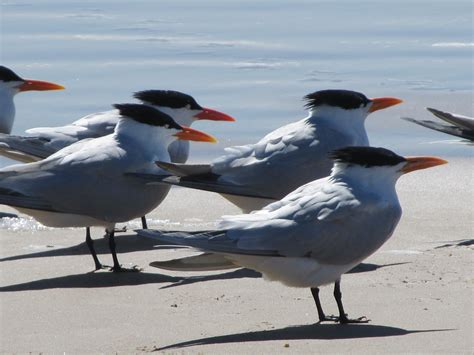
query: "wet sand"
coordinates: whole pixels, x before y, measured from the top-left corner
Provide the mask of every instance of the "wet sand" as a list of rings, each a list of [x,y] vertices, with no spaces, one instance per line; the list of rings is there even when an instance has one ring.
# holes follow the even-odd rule
[[[258,273],[245,269],[205,273],[185,273],[163,272],[149,266],[150,262],[192,253],[186,250],[153,250],[154,242],[134,236],[132,229],[139,226],[139,220],[130,224],[128,232],[117,234],[119,260],[124,264],[136,264],[145,269],[140,273],[114,274],[106,271],[92,272],[93,262],[84,243],[84,231],[79,229],[45,229],[28,220],[7,220],[0,223],[1,269],[0,303],[1,307],[1,353],[138,353],[158,350],[170,354],[193,353],[251,353],[255,354],[336,352],[390,353],[473,353],[473,284],[474,186],[472,158],[452,158],[449,165],[403,176],[397,185],[404,214],[395,234],[379,251],[367,259],[356,272],[342,276],[342,289],[346,311],[352,318],[364,315],[371,319],[371,323],[354,325],[316,324],[317,313],[309,290],[290,288],[263,280]],[[163,205],[151,214],[151,227],[171,229],[209,229],[221,214],[238,213],[237,209],[217,195],[174,188]],[[102,263],[112,263],[100,229],[92,229]],[[321,291],[323,306],[329,315],[337,311],[330,286]],[[0,212],[14,211],[2,206]]]

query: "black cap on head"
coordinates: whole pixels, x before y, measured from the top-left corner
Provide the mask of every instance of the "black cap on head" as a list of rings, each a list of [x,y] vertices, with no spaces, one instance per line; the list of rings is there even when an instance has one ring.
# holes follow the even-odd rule
[[[358,92],[347,90],[320,90],[307,95],[304,98],[307,102],[305,106],[308,109],[314,109],[320,106],[325,105],[334,106],[339,107],[345,109],[354,109],[362,107],[360,106],[365,106],[371,101],[363,94]]]
[[[172,117],[160,111],[149,106],[144,105],[140,104],[115,104],[114,107],[119,110],[121,116],[124,116],[132,119],[138,122],[154,126],[161,126],[167,128],[173,128],[178,130],[182,130],[182,127],[174,121]]]
[[[4,66],[0,66],[0,80],[5,82],[18,81],[23,81],[25,80],[20,77],[10,69]]]
[[[147,90],[136,92],[134,95],[135,98],[145,103],[158,106],[163,106],[173,108],[183,108],[187,106],[193,110],[201,110],[203,109],[196,101],[192,96],[177,91],[167,90]]]
[[[400,156],[389,150],[384,148],[368,147],[345,147],[331,152],[329,156],[331,158],[336,162],[340,162],[368,167],[377,166],[393,166],[406,161],[404,157]]]

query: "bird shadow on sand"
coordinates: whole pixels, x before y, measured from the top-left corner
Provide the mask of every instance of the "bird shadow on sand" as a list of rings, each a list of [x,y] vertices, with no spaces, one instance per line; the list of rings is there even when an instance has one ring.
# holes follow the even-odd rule
[[[161,287],[163,289],[173,287],[188,285],[201,282],[250,278],[261,278],[261,274],[253,270],[241,268],[231,271],[222,273],[207,275],[185,277],[181,276],[172,276],[156,273],[141,272],[119,273],[114,273],[106,271],[91,272],[87,273],[62,276],[48,279],[44,279],[0,287],[0,292],[10,292],[40,290],[60,288],[98,288],[109,287],[132,286],[147,284],[172,283]],[[354,273],[372,271],[382,267],[398,265],[403,263],[382,265],[368,264],[363,263],[352,270],[348,273]]]
[[[215,275],[205,276],[186,277],[170,285],[162,286],[161,289],[163,289],[192,284],[197,282],[217,280],[225,280],[241,278],[261,278],[262,276],[259,272],[252,270],[243,268],[230,272]],[[368,263],[362,263],[346,273],[358,273],[374,271],[380,268],[391,266],[403,265],[407,263],[397,263],[381,265],[374,264]]]
[[[182,246],[171,246],[168,244],[160,244],[155,240],[141,237],[135,234],[115,235],[115,239],[117,246],[117,253],[121,254],[142,251],[150,251],[155,252],[161,249],[167,249],[182,248]],[[64,248],[55,248],[53,247],[49,250],[0,258],[0,262],[12,261],[25,259],[62,256],[85,255],[91,254],[85,242],[83,242],[73,246]],[[396,263],[380,265],[369,263],[362,263],[346,273],[356,273],[374,271],[382,267],[402,265],[407,263]],[[98,255],[110,254],[107,238],[94,239],[94,247]]]
[[[455,329],[409,330],[400,328],[387,326],[368,324],[349,324],[345,325],[333,324],[313,324],[311,325],[302,325],[269,330],[247,332],[203,338],[178,343],[154,349],[153,351],[161,351],[203,345],[209,345],[235,343],[249,342],[301,340],[326,340],[368,338],[402,336],[415,333],[437,332],[444,331],[451,331]]]
[[[474,239],[460,239],[462,240],[451,241],[448,243],[435,247],[434,249],[446,248],[451,247],[455,247],[470,246],[474,245]]]
[[[25,259],[62,256],[82,255],[86,255],[90,254],[89,250],[85,242],[83,242],[73,246],[62,248],[56,248],[53,246],[49,246],[50,249],[44,251],[18,255],[1,258],[0,262],[12,261]],[[135,234],[121,234],[115,236],[115,240],[117,247],[117,252],[120,254],[141,251],[154,251],[158,245],[156,241],[140,237]],[[110,251],[108,243],[108,238],[100,238],[94,239],[94,247],[98,255],[106,254],[110,254]]]
[[[103,271],[70,275],[46,279],[37,280],[18,284],[0,287],[0,292],[29,291],[62,288],[97,288],[127,286],[134,286],[146,284],[170,283],[182,285],[217,280],[224,280],[244,278],[258,278],[262,275],[252,270],[246,269],[239,269],[235,271],[211,275],[187,277],[171,276],[157,273],[139,272],[116,273]]]

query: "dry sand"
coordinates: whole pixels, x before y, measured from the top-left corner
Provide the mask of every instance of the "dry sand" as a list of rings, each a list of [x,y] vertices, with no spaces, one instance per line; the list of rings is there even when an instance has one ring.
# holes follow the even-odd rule
[[[105,271],[91,272],[93,263],[84,243],[84,231],[79,229],[37,229],[31,221],[4,221],[0,230],[1,262],[1,352],[8,353],[135,353],[159,350],[169,354],[194,353],[247,353],[251,354],[346,352],[375,353],[473,353],[473,247],[464,242],[473,240],[474,202],[473,159],[451,159],[450,165],[414,173],[401,178],[398,188],[404,214],[395,234],[379,251],[366,260],[358,272],[342,277],[342,289],[346,311],[353,317],[365,315],[372,320],[369,324],[352,325],[316,324],[317,313],[309,290],[289,288],[277,283],[266,282],[255,271],[239,270],[201,274],[161,272],[148,266],[149,262],[186,254],[190,251],[152,250],[153,242],[138,238],[131,232],[118,234],[117,240],[120,262],[140,265],[145,271],[131,274],[115,274]],[[237,213],[237,209],[215,194],[179,189],[174,189],[163,205],[152,214],[152,227],[195,229],[212,227],[212,222],[222,214]],[[112,263],[100,229],[93,229],[100,258],[104,263]],[[328,314],[337,311],[330,286],[322,289],[323,306]],[[2,206],[1,211],[13,211]]]

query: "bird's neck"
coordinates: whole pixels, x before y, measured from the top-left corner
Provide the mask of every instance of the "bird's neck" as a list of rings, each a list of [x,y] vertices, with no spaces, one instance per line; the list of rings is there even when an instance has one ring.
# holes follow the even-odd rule
[[[128,145],[131,142],[139,146],[142,153],[169,159],[168,147],[175,139],[166,129],[141,123],[128,118],[120,118],[116,126],[113,134],[116,140],[120,143],[127,142]]]
[[[367,191],[371,194],[375,194],[382,197],[398,200],[395,188],[396,182],[401,175],[383,167],[372,167],[352,166],[348,167],[346,164],[336,162],[331,172],[331,180],[344,183],[350,186],[359,186],[358,191]]]
[[[308,116],[306,119],[309,123],[317,127],[323,127],[339,133],[351,139],[348,145],[358,145],[365,146],[370,145],[365,127],[365,117],[359,117],[349,112],[338,112],[338,114],[333,114],[329,112],[319,111],[310,111]]]
[[[186,108],[172,108],[163,106],[159,106],[155,105],[156,106],[151,106],[162,112],[167,114],[173,118],[179,125],[183,125],[189,127],[193,123],[195,119],[192,114],[190,110]]]
[[[15,107],[14,103],[13,98],[15,94],[12,90],[8,89],[0,88],[0,133],[10,134],[12,130],[15,116]]]

